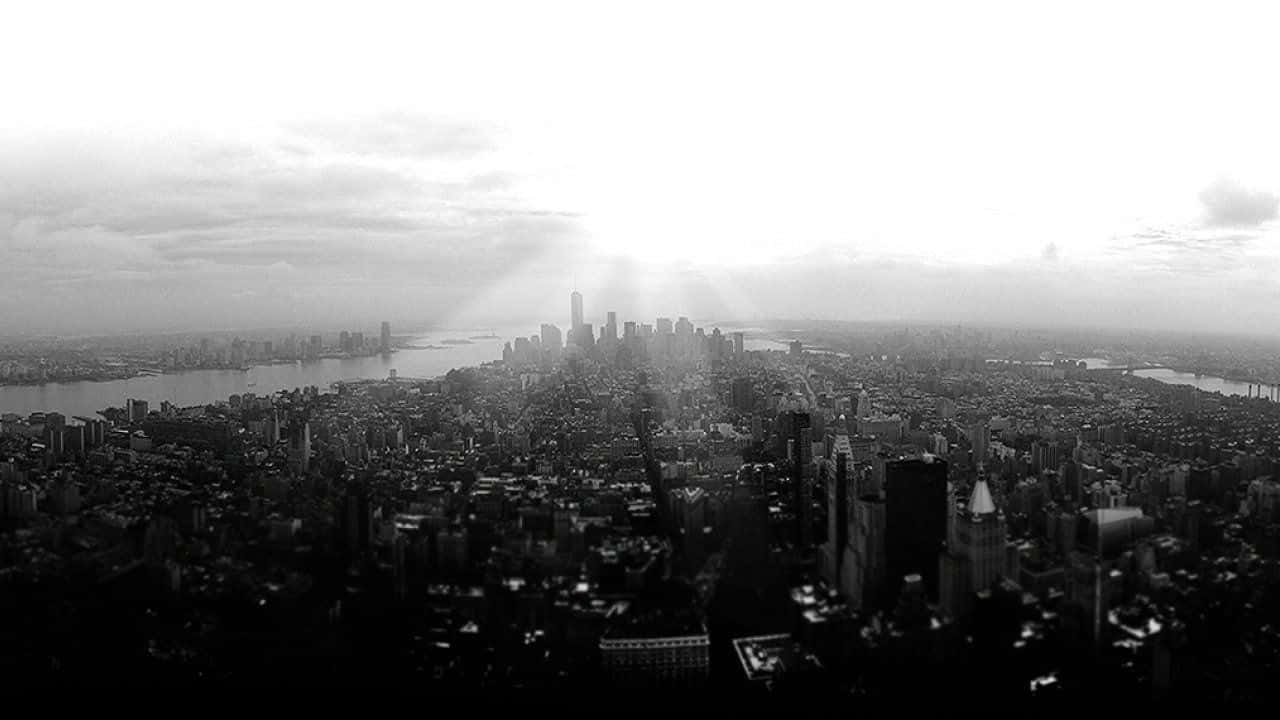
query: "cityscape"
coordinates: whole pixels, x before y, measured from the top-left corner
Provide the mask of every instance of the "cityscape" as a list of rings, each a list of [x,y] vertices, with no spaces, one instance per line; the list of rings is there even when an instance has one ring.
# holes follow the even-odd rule
[[[340,682],[410,684],[439,692],[592,693],[602,688],[648,688],[742,699],[853,698],[889,702],[926,676],[944,693],[985,681],[1008,704],[1052,703],[1102,691],[1122,701],[1194,699],[1262,703],[1280,666],[1280,486],[1280,407],[1267,383],[1241,397],[1136,375],[1155,347],[1093,349],[1039,333],[955,328],[825,328],[748,350],[747,332],[697,327],[686,317],[640,322],[587,311],[583,295],[574,291],[565,321],[504,342],[500,358],[428,379],[397,376],[239,394],[189,408],[138,397],[83,418],[50,411],[2,415],[0,454],[6,677],[31,683],[183,685]],[[368,347],[354,332],[335,352]],[[1090,368],[1090,350],[1117,360]],[[393,348],[388,323],[375,350]]]
[[[894,3],[649,2],[636,8],[584,0],[324,3],[227,1],[205,9],[144,0],[6,6],[0,132],[0,683],[20,694],[110,697],[162,690],[290,692],[292,700],[384,690],[412,693],[432,711],[495,704],[557,712],[762,713],[1068,712],[1079,717],[1215,706],[1250,711],[1280,708],[1280,103],[1274,97],[1280,6],[1253,1],[1080,3],[1059,7],[1006,0]]]

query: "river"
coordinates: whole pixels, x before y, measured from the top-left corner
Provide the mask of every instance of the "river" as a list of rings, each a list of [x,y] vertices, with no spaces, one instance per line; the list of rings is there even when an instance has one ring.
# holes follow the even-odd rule
[[[1154,379],[1167,384],[1192,386],[1207,392],[1217,392],[1224,395],[1245,397],[1249,396],[1249,383],[1225,379],[1220,377],[1205,375],[1198,376],[1193,373],[1180,372],[1167,368],[1134,370],[1134,376]],[[1117,367],[1126,367],[1123,363],[1117,365],[1101,358],[1082,358],[1089,369]],[[1269,393],[1268,388],[1263,389],[1264,394]],[[1255,395],[1258,390],[1254,387]]]
[[[100,382],[76,382],[0,387],[0,413],[28,414],[38,411],[56,411],[68,416],[92,416],[102,408],[123,406],[127,398],[147,399],[155,409],[164,400],[181,407],[224,401],[231,395],[249,392],[261,395],[313,385],[326,389],[333,381],[386,378],[394,368],[399,377],[428,378],[440,376],[457,367],[474,366],[501,358],[503,344],[513,339],[515,332],[528,332],[521,327],[508,335],[500,331],[497,338],[482,338],[489,330],[442,331],[415,335],[411,342],[416,348],[401,349],[391,354],[272,365],[259,365],[246,370],[194,370]]]

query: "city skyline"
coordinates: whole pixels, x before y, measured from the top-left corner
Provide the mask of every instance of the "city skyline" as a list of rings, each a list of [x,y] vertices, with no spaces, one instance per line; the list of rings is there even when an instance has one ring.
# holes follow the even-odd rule
[[[7,72],[0,124],[0,676],[16,689],[289,690],[415,688],[430,707],[551,700],[556,708],[746,711],[975,705],[988,712],[1222,704],[1274,708],[1280,698],[1280,420],[1280,106],[1272,94],[1280,7],[1240,0],[1196,7],[1144,0],[1045,6],[1002,0],[841,3],[652,2],[633,7],[576,0],[337,4],[232,0],[198,9],[150,0],[52,2],[9,8],[0,59]]]

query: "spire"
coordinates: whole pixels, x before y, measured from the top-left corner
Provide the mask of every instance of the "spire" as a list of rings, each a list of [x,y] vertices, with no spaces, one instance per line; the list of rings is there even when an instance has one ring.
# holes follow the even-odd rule
[[[983,515],[996,513],[996,509],[987,485],[985,477],[980,476],[976,483],[969,502],[968,508],[970,515]]]

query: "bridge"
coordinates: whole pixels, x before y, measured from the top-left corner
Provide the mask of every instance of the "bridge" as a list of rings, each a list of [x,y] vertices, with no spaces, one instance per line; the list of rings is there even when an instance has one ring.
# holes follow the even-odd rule
[[[1143,370],[1166,369],[1183,372],[1194,372],[1197,374],[1203,374],[1198,370],[1189,370],[1170,366],[1162,364],[1148,363],[1131,363],[1126,366],[1113,366],[1094,368],[1089,368],[1087,371],[1091,373],[1107,373],[1132,375],[1135,370]]]

